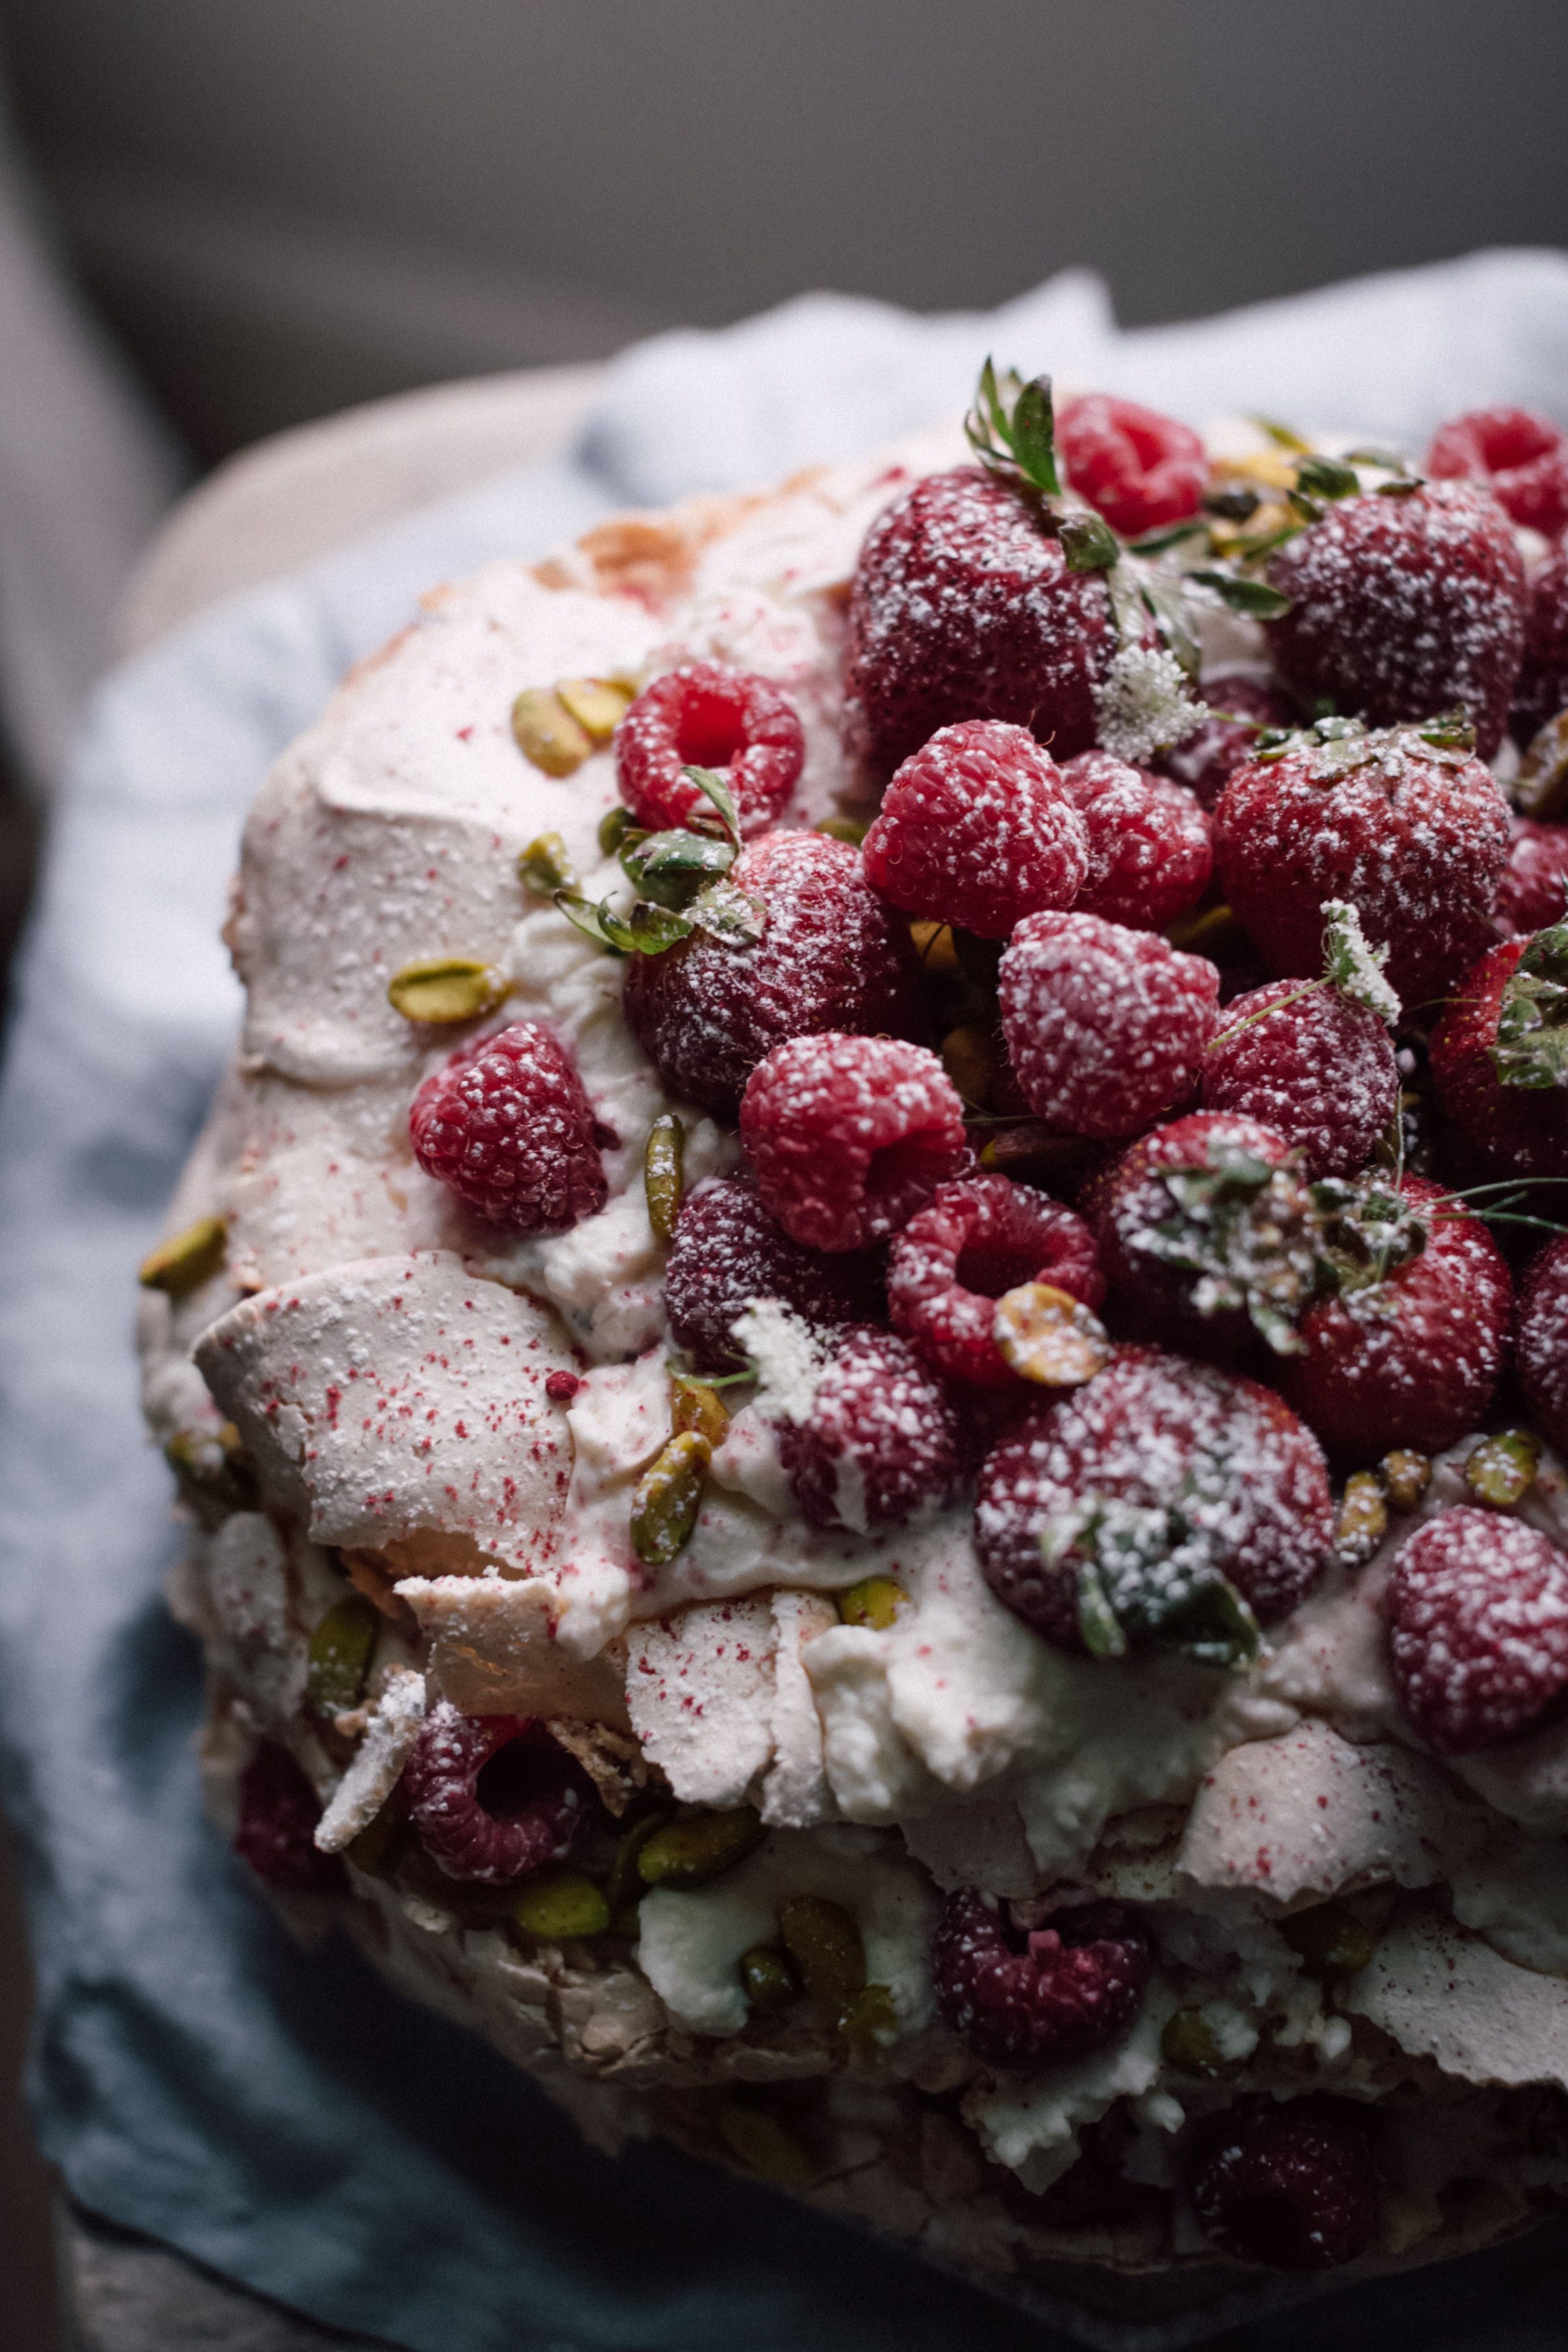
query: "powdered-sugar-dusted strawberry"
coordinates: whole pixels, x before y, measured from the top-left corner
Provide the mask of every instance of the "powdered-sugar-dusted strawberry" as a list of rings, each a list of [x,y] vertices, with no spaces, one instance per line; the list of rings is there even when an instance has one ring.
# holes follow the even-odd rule
[[[1152,763],[1157,772],[1190,790],[1205,812],[1214,809],[1231,773],[1251,755],[1260,732],[1294,727],[1300,715],[1276,688],[1246,673],[1224,673],[1205,678],[1197,692],[1214,711],[1183,743],[1159,753]]]
[[[1538,730],[1568,705],[1568,546],[1557,549],[1535,573],[1531,588],[1522,656],[1510,720],[1510,730],[1520,745],[1527,748]]]
[[[1440,1753],[1464,1755],[1523,1734],[1568,1690],[1568,1556],[1537,1529],[1496,1511],[1462,1507],[1447,1510],[1417,1529],[1399,1549],[1384,1598],[1391,1668],[1403,1711],[1421,1736]]]
[[[994,1339],[995,1300],[1022,1285],[1037,1282],[1065,1292],[1092,1309],[1105,1295],[1092,1236],[1079,1217],[1034,1189],[994,1174],[968,1178],[943,1187],[895,1238],[889,1258],[888,1298],[891,1322],[921,1356],[948,1378],[984,1387],[1007,1388],[1019,1382]]]
[[[1090,394],[1069,402],[1057,420],[1057,444],[1067,480],[1122,537],[1132,539],[1196,515],[1207,477],[1207,462],[1201,437],[1187,425],[1132,402],[1104,394]]]
[[[1514,1334],[1514,1357],[1518,1381],[1535,1423],[1554,1448],[1568,1453],[1568,1234],[1552,1239],[1531,1259],[1521,1281]]]
[[[1057,764],[1025,729],[992,720],[973,720],[943,729],[902,763],[889,786],[862,847],[867,879],[889,903],[912,915],[930,917],[988,938],[1005,939],[1026,914],[1070,905],[1083,886],[1089,864],[1089,835]]]
[[[1197,904],[1207,886],[1214,863],[1208,820],[1191,793],[1164,777],[1138,769],[1102,750],[1093,750],[1066,763],[1061,772],[1063,784],[1085,821],[1089,866],[1073,908],[1132,929],[1163,929]]]
[[[1527,594],[1523,564],[1506,516],[1489,493],[1468,482],[1440,482],[1391,495],[1376,492],[1340,499],[1269,561],[1268,582],[1289,599],[1288,611],[1266,623],[1275,668],[1305,710],[1331,707],[1380,728],[1462,709],[1473,724],[1481,758],[1491,758],[1504,733],[1523,647]]]
[[[789,1235],[810,1247],[833,1252],[866,1248],[897,1231],[963,1169],[969,1156],[961,1100],[935,1055],[895,1039],[828,1034],[795,1038],[769,1053],[749,1079],[740,1112],[741,1139],[754,1165],[759,1198]]]
[[[779,1453],[795,1505],[813,1525],[864,1534],[883,1527],[903,1524],[950,1501],[961,1473],[956,1425],[941,1381],[897,1334],[868,1326],[843,1332],[816,1386],[809,1411],[802,1421],[786,1420],[779,1425]]]
[[[599,1147],[614,1139],[598,1125],[574,1062],[554,1034],[542,1024],[523,1021],[462,1048],[420,1086],[410,1109],[410,1134],[416,1157],[426,1172],[446,1184],[482,1217],[520,1233],[564,1230],[603,1208],[608,1192]]]
[[[805,751],[800,720],[789,700],[771,681],[709,661],[685,665],[657,678],[636,698],[615,732],[619,793],[640,824],[653,830],[681,827],[707,803],[682,771],[689,764],[722,772],[727,782],[743,835],[760,831],[781,815],[800,777]]]
[[[1160,937],[1078,912],[1033,915],[1018,925],[999,965],[999,1002],[1009,1062],[1031,1109],[1054,1129],[1108,1139],[1127,1135],[1194,1097],[1200,1083],[1204,1050],[1215,1023],[1220,977],[1206,960],[1179,952]]]
[[[1466,975],[1433,1033],[1430,1047],[1432,1071],[1443,1109],[1500,1175],[1568,1177],[1568,924],[1562,924],[1497,945]]]
[[[1255,756],[1233,773],[1214,816],[1215,864],[1223,891],[1268,968],[1279,976],[1316,977],[1323,967],[1323,905],[1331,899],[1354,905],[1369,941],[1388,948],[1387,978],[1408,1009],[1429,1003],[1457,980],[1490,936],[1490,910],[1510,847],[1507,803],[1487,768],[1469,752],[1466,730],[1443,724],[1367,732],[1353,722],[1332,720]]]
[[[793,1241],[768,1213],[749,1183],[719,1179],[699,1185],[682,1204],[666,1265],[664,1294],[673,1338],[701,1372],[726,1373],[743,1368],[746,1353],[731,1336],[733,1321],[759,1298],[779,1299],[808,1323],[829,1328],[874,1318],[879,1311],[879,1286],[875,1261],[849,1252],[829,1256]]]
[[[1226,2253],[1241,2261],[1288,2272],[1314,2272],[1343,2265],[1368,2250],[1377,2231],[1382,2193],[1368,2117],[1360,2102],[1315,2095],[1286,2100],[1256,2096],[1239,2099],[1197,2130],[1190,2193],[1203,2232]]]
[[[733,1119],[750,1072],[770,1049],[785,1039],[828,1029],[922,1037],[926,1033],[919,962],[905,923],[868,887],[858,850],[819,834],[782,833],[746,846],[731,869],[730,881],[764,908],[763,936],[753,946],[733,945],[698,930],[662,954],[633,957],[628,963],[624,1003],[627,1023],[671,1093],[724,1119]]]
[[[1506,1263],[1482,1223],[1436,1184],[1407,1174],[1399,1188],[1376,1184],[1320,1236],[1339,1286],[1306,1309],[1298,1325],[1301,1350],[1280,1363],[1280,1390],[1334,1455],[1344,1462],[1372,1462],[1400,1447],[1435,1454],[1477,1425],[1488,1409],[1507,1360],[1512,1286]]]
[[[1155,1954],[1143,1919],[1128,1905],[1105,1901],[1057,1911],[1032,1931],[1014,1930],[1003,1905],[967,1887],[948,1895],[931,1946],[931,1979],[942,2017],[978,2057],[995,2066],[1030,2069],[1059,2063],[1114,2041],[1130,2028],[1141,2010]]]
[[[1349,1175],[1364,1166],[1398,1108],[1399,1074],[1387,1026],[1378,1015],[1332,987],[1281,981],[1231,1000],[1205,1055],[1202,1097],[1205,1109],[1251,1116],[1301,1150],[1309,1176]]]
[[[1535,412],[1501,405],[1466,413],[1441,425],[1434,436],[1425,461],[1426,474],[1439,479],[1468,478],[1485,485],[1514,522],[1554,539],[1568,526],[1568,437],[1558,425]]]
[[[1333,1520],[1326,1467],[1317,1442],[1274,1391],[1153,1348],[1122,1347],[1092,1381],[1029,1418],[994,1447],[980,1474],[975,1540],[985,1578],[1004,1605],[1056,1644],[1108,1655],[1149,1640],[1219,1661],[1246,1655],[1257,1638],[1246,1613],[1267,1625],[1295,1608],[1329,1562]]]
[[[1493,919],[1496,930],[1502,939],[1512,939],[1556,925],[1568,910],[1568,824],[1543,824],[1521,816],[1511,818],[1511,843],[1509,860],[1494,902]]]

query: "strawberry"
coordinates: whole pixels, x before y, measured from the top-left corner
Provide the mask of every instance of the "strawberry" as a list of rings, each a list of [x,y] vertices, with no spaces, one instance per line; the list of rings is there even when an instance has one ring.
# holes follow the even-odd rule
[[[1432,1034],[1431,1066],[1442,1108],[1500,1175],[1526,1178],[1568,1176],[1568,922],[1504,942],[1492,949],[1468,973]]]
[[[1568,546],[1554,551],[1535,575],[1531,590],[1522,655],[1510,721],[1510,730],[1521,748],[1527,748],[1537,732],[1568,705]]]

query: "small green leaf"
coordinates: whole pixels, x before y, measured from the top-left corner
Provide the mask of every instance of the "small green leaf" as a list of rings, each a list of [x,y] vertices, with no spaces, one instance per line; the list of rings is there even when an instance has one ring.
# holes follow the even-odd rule
[[[552,894],[553,903],[580,931],[611,952],[619,953],[626,951],[615,938],[605,907],[595,904],[577,891],[559,890]]]
[[[1200,1664],[1232,1671],[1243,1670],[1257,1658],[1261,1636],[1255,1614],[1244,1598],[1226,1578],[1217,1575],[1202,1584],[1153,1626],[1153,1637],[1163,1648],[1173,1649]]]
[[[708,884],[690,902],[687,911],[687,927],[697,926],[726,946],[736,947],[755,945],[763,937],[765,922],[765,910],[759,901],[752,898],[727,881],[720,880]]]
[[[1103,1660],[1126,1656],[1129,1643],[1111,1607],[1097,1565],[1092,1559],[1085,1559],[1079,1567],[1078,1587],[1078,1617],[1080,1634],[1090,1655]]]
[[[1531,940],[1502,992],[1495,1043],[1489,1055],[1501,1083],[1511,1087],[1538,1091],[1568,1087],[1568,921],[1541,931]]]
[[[1200,534],[1206,534],[1208,525],[1200,518],[1192,518],[1128,543],[1127,551],[1140,557],[1152,558],[1185,540]],[[1248,493],[1256,506],[1256,494]]]
[[[1083,510],[1074,510],[1061,515],[1058,532],[1069,570],[1078,572],[1110,570],[1120,560],[1121,545],[1108,525],[1098,515]]]
[[[1055,425],[1050,376],[1043,375],[1026,384],[1016,399],[1011,421],[1011,447],[1024,475],[1032,485],[1051,496],[1059,495],[1060,488],[1055,452]]]
[[[1288,425],[1262,415],[1253,414],[1248,420],[1268,436],[1275,446],[1289,452],[1304,455],[1310,455],[1310,444]]]
[[[616,918],[606,908],[606,918],[617,945],[625,945],[627,951],[642,955],[658,955],[690,935],[692,920],[670,908],[641,899],[634,905],[628,919]]]
[[[1415,730],[1421,741],[1437,749],[1470,753],[1474,751],[1476,741],[1476,730],[1469,714],[1461,708],[1419,723]]]
[[[1398,453],[1375,446],[1359,446],[1346,453],[1344,461],[1349,465],[1362,465],[1374,467],[1406,478],[1413,486],[1418,486],[1418,478],[1415,477],[1406,459]]]
[[[1197,570],[1186,576],[1194,582],[1213,590],[1234,611],[1258,618],[1276,618],[1289,609],[1289,599],[1278,590],[1260,581],[1212,570]]]
[[[641,837],[643,829],[639,828],[631,810],[623,804],[617,804],[607,811],[600,822],[597,830],[598,845],[602,855],[608,856],[617,855],[629,841]]]
[[[1260,491],[1245,482],[1234,481],[1210,488],[1203,497],[1204,512],[1222,520],[1240,522],[1249,520],[1263,502]],[[1190,523],[1177,528],[1190,531],[1194,526]],[[1140,551],[1148,543],[1140,542]]]
[[[620,854],[621,867],[634,886],[662,907],[682,911],[706,883],[724,876],[733,863],[736,853],[731,842],[682,829],[641,835],[623,845]]]
[[[1359,479],[1352,467],[1331,458],[1314,455],[1303,457],[1297,470],[1297,486],[1321,498],[1332,501],[1357,494],[1360,488]]]
[[[736,806],[727,778],[719,771],[697,765],[685,765],[681,771],[683,777],[700,792],[715,808],[736,851],[742,847],[742,836]]]

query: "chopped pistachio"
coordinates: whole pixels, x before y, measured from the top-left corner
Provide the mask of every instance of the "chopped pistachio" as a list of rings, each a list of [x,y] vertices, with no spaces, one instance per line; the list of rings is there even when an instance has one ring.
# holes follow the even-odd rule
[[[1336,1523],[1335,1549],[1338,1558],[1347,1566],[1360,1568],[1372,1558],[1388,1530],[1388,1507],[1382,1486],[1374,1472],[1359,1471],[1347,1479]]]
[[[684,1192],[683,1156],[685,1132],[680,1119],[673,1113],[663,1113],[653,1122],[646,1144],[644,1168],[646,1200],[649,1223],[657,1240],[667,1246],[672,1239]]]
[[[1332,1902],[1312,1906],[1279,1922],[1284,1939],[1300,1955],[1306,1974],[1315,1977],[1352,1973],[1365,1968],[1377,1949],[1377,1937],[1347,1906]]]
[[[891,1626],[907,1596],[902,1587],[889,1578],[875,1576],[865,1579],[837,1595],[837,1605],[841,1622],[882,1632]]]
[[[633,698],[632,691],[619,684],[599,678],[581,677],[560,681],[554,689],[562,705],[596,748],[608,742]]]
[[[365,1596],[353,1591],[336,1601],[317,1623],[310,1640],[307,1694],[317,1713],[328,1718],[355,1707],[363,1696],[380,1623],[379,1612]]]
[[[540,1940],[557,1942],[599,1935],[610,1926],[611,1914],[604,1891],[583,1874],[563,1867],[546,1866],[526,1880],[510,1897],[510,1915],[516,1927]]]
[[[1243,936],[1235,914],[1227,905],[1215,905],[1179,919],[1164,934],[1171,945],[1179,950],[1212,956],[1220,950],[1238,946]]]
[[[1199,2008],[1188,2007],[1175,2011],[1166,2022],[1161,2036],[1161,2051],[1165,2063],[1180,2073],[1195,2077],[1215,2077],[1226,2072],[1226,2063],[1215,2037]]]
[[[870,820],[836,813],[820,821],[815,829],[820,834],[854,846],[859,846],[870,827]]]
[[[756,1946],[742,1954],[738,1966],[742,1985],[752,2008],[766,2011],[784,2007],[799,1995],[800,1986],[795,1968],[787,1954],[771,1947]]]
[[[667,1822],[668,1814],[658,1810],[648,1812],[625,1831],[616,1848],[606,1885],[606,1900],[617,1932],[636,1933],[636,1907],[647,1887],[637,1866],[642,1849]]]
[[[517,697],[510,710],[511,730],[519,749],[531,762],[551,776],[563,777],[572,773],[591,755],[594,746],[585,730],[568,711],[552,688],[526,689]]]
[[[1391,1507],[1401,1514],[1412,1512],[1419,1507],[1431,1479],[1432,1465],[1428,1456],[1410,1449],[1396,1449],[1384,1456],[1378,1465],[1378,1475]]]
[[[510,984],[500,971],[472,958],[434,957],[417,960],[404,966],[388,982],[387,996],[395,1010],[410,1021],[438,1025],[479,1018],[505,999]]]
[[[560,834],[552,831],[538,835],[521,850],[518,861],[518,876],[524,887],[542,897],[552,897],[558,889],[576,889],[577,880],[564,841]]]
[[[1509,1509],[1519,1504],[1533,1484],[1540,1465],[1541,1449],[1539,1440],[1527,1429],[1510,1429],[1481,1439],[1465,1463],[1465,1481],[1476,1501],[1491,1508]]]
[[[215,1432],[184,1430],[176,1432],[163,1447],[164,1458],[179,1479],[214,1499],[248,1507],[253,1502],[253,1472],[235,1423],[226,1421]]]
[[[958,976],[962,970],[950,925],[922,919],[910,923],[910,936],[927,972],[933,977],[951,978]]]
[[[1009,1366],[1026,1380],[1052,1388],[1076,1387],[1091,1380],[1110,1360],[1111,1346],[1104,1328],[1090,1310],[1069,1294],[1051,1285],[1031,1282],[1008,1292],[996,1300],[993,1329],[997,1348]]]
[[[861,2063],[869,2063],[900,2036],[900,2021],[889,1988],[880,1983],[868,1983],[849,2000],[839,2021],[839,2029],[854,2059]]]
[[[636,1856],[637,1874],[644,1887],[660,1886],[684,1891],[703,1885],[741,1862],[761,1843],[766,1832],[758,1814],[750,1806],[730,1811],[692,1814],[660,1825],[640,1844]]]
[[[820,1896],[805,1894],[789,1898],[777,1915],[781,1937],[807,1992],[826,2003],[841,2017],[867,1983],[865,1950],[860,1930],[853,1916],[840,1906]]]
[[[694,1376],[672,1370],[670,1373],[672,1430],[677,1433],[691,1431],[705,1438],[712,1448],[721,1444],[729,1427],[730,1413],[714,1386]]]
[[[996,1055],[993,1038],[984,1028],[975,1024],[962,1024],[950,1031],[941,1043],[940,1056],[949,1077],[963,1100],[974,1107],[984,1105],[995,1075]]]
[[[633,1549],[643,1564],[658,1568],[674,1559],[690,1538],[700,1511],[712,1448],[707,1439],[692,1429],[673,1435],[638,1484],[633,1496],[630,1528]]]
[[[801,2141],[774,2116],[763,2109],[735,2099],[727,2099],[718,2113],[719,2134],[731,2155],[756,2177],[781,2187],[801,2189],[816,2178],[818,2168]]]
[[[142,1262],[138,1278],[142,1286],[161,1291],[176,1300],[195,1290],[218,1272],[224,1262],[226,1242],[226,1221],[222,1217],[209,1216],[199,1219],[165,1243],[161,1244]]]

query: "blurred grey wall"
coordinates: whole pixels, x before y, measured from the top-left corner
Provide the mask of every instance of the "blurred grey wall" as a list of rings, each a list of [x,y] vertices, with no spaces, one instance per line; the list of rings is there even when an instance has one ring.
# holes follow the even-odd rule
[[[596,355],[652,325],[730,319],[814,285],[868,291],[923,309],[990,305],[1071,261],[1100,268],[1128,323],[1175,317],[1489,243],[1568,243],[1561,107],[1568,80],[1568,8],[1562,0],[0,0],[20,117],[93,291],[203,456],[342,402],[461,372]]]

